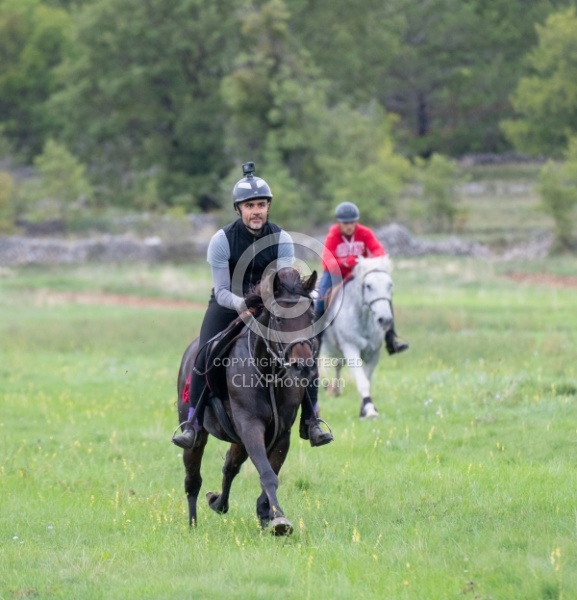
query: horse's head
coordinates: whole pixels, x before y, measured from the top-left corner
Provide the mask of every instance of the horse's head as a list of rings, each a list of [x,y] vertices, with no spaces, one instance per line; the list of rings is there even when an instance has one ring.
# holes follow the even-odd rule
[[[261,305],[262,309],[256,316],[256,324],[263,345],[277,367],[284,369],[293,377],[308,378],[316,372],[316,350],[312,325],[314,312],[311,292],[315,287],[317,276],[316,270],[306,279],[294,268],[282,268],[266,275],[254,291],[245,300],[248,306]]]
[[[376,325],[386,331],[393,325],[392,301],[393,283],[391,275],[392,269],[392,262],[388,256],[366,258],[360,257],[353,273],[360,291],[360,301],[362,308],[370,312]]]

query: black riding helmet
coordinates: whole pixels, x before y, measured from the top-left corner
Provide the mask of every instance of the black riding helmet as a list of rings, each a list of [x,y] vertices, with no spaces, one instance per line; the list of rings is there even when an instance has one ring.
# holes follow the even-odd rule
[[[242,165],[243,174],[246,175],[236,183],[233,189],[232,196],[235,209],[239,203],[249,200],[263,198],[272,201],[273,196],[269,186],[264,179],[254,176],[255,162],[247,162]]]
[[[350,202],[343,202],[336,207],[335,212],[335,217],[337,221],[345,223],[358,221],[360,217],[360,213],[358,207],[354,203]]]

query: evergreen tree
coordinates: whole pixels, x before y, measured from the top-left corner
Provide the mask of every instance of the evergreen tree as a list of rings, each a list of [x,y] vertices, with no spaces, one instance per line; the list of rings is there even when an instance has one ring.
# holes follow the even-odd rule
[[[219,204],[217,181],[230,168],[230,158],[226,155],[223,140],[224,111],[220,95],[220,80],[229,71],[234,49],[236,29],[234,0],[97,0],[83,8],[78,14],[75,52],[69,56],[61,72],[66,89],[54,97],[52,107],[61,116],[64,139],[83,160],[89,160],[94,174],[110,187],[109,196],[128,203],[135,184],[147,186],[143,179],[155,179],[163,204],[168,205],[184,202],[186,206],[213,207]]]
[[[275,206],[275,216],[284,224],[295,226],[323,222],[330,217],[335,203],[354,196],[361,207],[367,206],[366,220],[382,218],[387,208],[391,212],[408,165],[402,158],[394,155],[388,122],[382,110],[374,104],[355,111],[345,103],[331,104],[328,91],[329,83],[322,78],[310,56],[290,33],[287,5],[281,0],[272,0],[259,6],[254,5],[244,11],[242,34],[243,49],[232,72],[223,82],[224,95],[231,112],[228,145],[238,156],[253,159],[262,166],[259,171],[274,188],[283,189],[283,197]]]
[[[58,127],[46,109],[46,101],[57,88],[55,70],[68,46],[71,29],[70,19],[65,11],[46,6],[39,0],[0,0],[0,125],[4,135],[16,153],[21,155],[25,161],[30,161],[34,155],[40,152],[46,139]]]
[[[560,157],[567,148],[569,139],[577,133],[577,17],[574,7],[551,15],[544,26],[537,27],[539,43],[529,56],[529,63],[532,69],[531,74],[521,79],[512,99],[518,118],[504,121],[502,125],[505,132],[520,151],[537,155],[542,153],[554,157]]]

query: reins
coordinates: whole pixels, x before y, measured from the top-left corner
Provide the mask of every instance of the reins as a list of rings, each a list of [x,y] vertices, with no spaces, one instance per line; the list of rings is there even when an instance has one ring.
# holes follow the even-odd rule
[[[288,355],[291,349],[296,345],[300,343],[306,344],[310,347],[313,354],[313,360],[316,360],[317,351],[311,340],[303,337],[295,339],[289,343],[283,343],[277,330],[272,327],[274,316],[271,312],[269,315],[268,330],[274,338],[271,344],[266,335],[261,336],[267,352],[272,359],[271,363],[272,369],[271,376],[268,383],[269,393],[274,426],[274,433],[267,447],[267,452],[272,448],[276,441],[279,433],[280,425],[277,402],[275,391],[275,382],[278,376],[282,378],[286,376],[287,370],[291,365],[288,359]],[[254,349],[258,340],[251,341],[252,330],[249,326],[247,344],[250,358],[258,373],[261,377],[265,375],[259,368],[259,363],[255,360]],[[277,345],[282,351],[274,350],[273,343]]]

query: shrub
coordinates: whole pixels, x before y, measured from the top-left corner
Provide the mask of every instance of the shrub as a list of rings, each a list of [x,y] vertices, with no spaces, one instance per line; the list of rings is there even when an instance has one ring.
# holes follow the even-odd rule
[[[550,160],[545,165],[541,171],[540,176],[539,191],[541,196],[542,210],[553,218],[555,230],[554,250],[559,251],[574,251],[577,247],[574,230],[575,208],[577,204],[577,137],[570,139],[565,162],[557,163]]]
[[[0,172],[0,233],[10,233],[14,231],[14,203],[13,205],[16,187],[12,176],[6,172]]]

